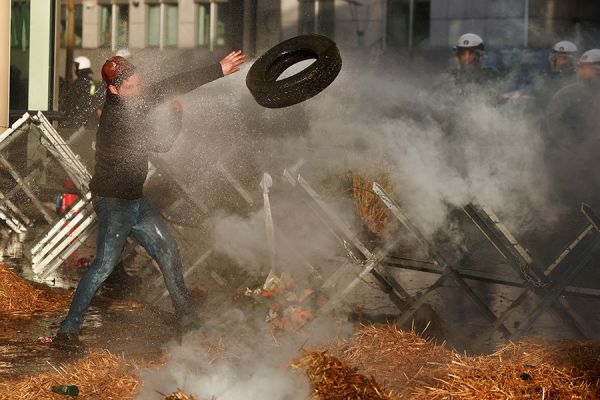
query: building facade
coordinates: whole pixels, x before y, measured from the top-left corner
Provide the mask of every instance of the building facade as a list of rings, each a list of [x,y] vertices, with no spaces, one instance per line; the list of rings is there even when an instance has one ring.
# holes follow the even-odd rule
[[[283,39],[306,33],[319,33],[332,37],[343,50],[363,52],[368,58],[373,52],[384,53],[412,49],[448,49],[463,32],[473,32],[481,35],[489,46],[499,48],[530,47],[546,47],[560,39],[574,39],[582,48],[590,47],[599,36],[600,16],[600,2],[596,0],[74,0],[74,56],[87,55],[97,69],[105,59],[121,48],[128,48],[134,54],[150,55],[161,63],[220,56],[230,50],[242,48],[250,55],[259,53]],[[41,109],[56,106],[58,78],[66,73],[67,0],[11,0],[11,109]],[[36,85],[28,84],[35,79]]]

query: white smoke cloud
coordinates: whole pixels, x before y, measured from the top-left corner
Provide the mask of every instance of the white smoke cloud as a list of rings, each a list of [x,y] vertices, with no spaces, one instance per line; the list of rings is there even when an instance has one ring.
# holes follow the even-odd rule
[[[271,200],[278,241],[278,262],[299,280],[308,275],[306,261],[325,269],[336,266],[329,259],[345,251],[296,192],[281,177],[282,172],[301,159],[305,161],[300,171],[342,219],[348,222],[357,233],[363,229],[349,198],[351,188],[345,181],[349,169],[376,173],[381,164],[390,177],[396,198],[408,215],[429,236],[440,230],[452,231],[457,228],[448,219],[449,212],[473,201],[481,201],[489,205],[519,234],[543,228],[555,218],[559,210],[549,199],[541,136],[534,119],[489,101],[490,93],[480,93],[472,97],[460,97],[453,93],[430,93],[423,89],[431,86],[426,77],[403,74],[401,67],[392,75],[368,69],[345,58],[345,66],[337,80],[321,94],[301,105],[281,110],[267,110],[256,105],[244,85],[245,72],[219,80],[182,97],[184,104],[184,132],[173,150],[165,157],[189,184],[188,190],[210,203],[215,211],[207,221],[212,243],[218,252],[225,254],[239,266],[255,273],[264,272],[269,263],[259,182],[263,172],[269,172],[275,179]],[[190,335],[182,346],[169,349],[170,361],[167,366],[145,376],[145,385],[139,399],[150,399],[155,390],[167,393],[179,387],[200,398],[235,399],[291,399],[308,397],[307,385],[281,368],[283,359],[293,359],[296,350],[274,351],[253,343],[238,355],[241,360],[212,362],[209,352]],[[214,167],[218,161],[230,169],[254,198],[255,206],[239,211],[240,198]],[[460,112],[452,121],[443,114],[448,108]],[[319,332],[321,337],[333,335],[330,324]],[[452,234],[458,242],[461,235]],[[216,332],[226,332],[221,326]]]
[[[253,347],[238,346],[235,350],[236,355],[218,354],[218,351],[233,351],[229,349],[217,350],[202,347],[197,344],[198,336],[189,335],[182,346],[174,345],[168,349],[169,359],[167,364],[157,369],[140,371],[144,383],[136,400],[156,399],[157,392],[169,394],[179,389],[199,399],[242,400],[260,400],[264,399],[283,400],[303,400],[309,397],[309,384],[300,373],[289,368],[288,363],[295,355],[291,351],[278,348],[273,344],[269,346],[255,342]],[[289,357],[285,362],[282,353]]]

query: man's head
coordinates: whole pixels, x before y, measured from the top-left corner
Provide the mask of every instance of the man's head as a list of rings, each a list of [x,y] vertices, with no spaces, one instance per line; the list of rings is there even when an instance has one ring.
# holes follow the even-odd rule
[[[556,43],[553,47],[552,54],[550,58],[550,67],[552,71],[560,73],[565,72],[573,72],[575,65],[574,57],[578,49],[575,44],[569,41],[561,41]]]
[[[125,97],[134,97],[141,94],[141,83],[139,75],[137,74],[135,66],[129,61],[123,57],[119,56],[114,56],[106,61],[103,66],[101,72],[103,80],[107,83],[108,89],[111,93]]]
[[[468,33],[463,35],[459,38],[455,47],[454,48],[456,55],[458,61],[461,69],[466,70],[477,68],[479,67],[484,48],[484,44],[481,37],[472,33]]]
[[[579,79],[584,80],[593,80],[597,79],[600,75],[600,49],[592,49],[585,52],[581,57],[577,65],[577,75]]]

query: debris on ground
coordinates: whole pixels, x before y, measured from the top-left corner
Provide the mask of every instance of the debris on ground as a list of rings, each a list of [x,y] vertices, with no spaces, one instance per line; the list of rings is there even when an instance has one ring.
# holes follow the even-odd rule
[[[79,395],[79,389],[76,385],[65,384],[61,385],[53,386],[51,389],[53,393],[75,397]]]
[[[273,276],[264,284],[254,289],[248,288],[244,289],[238,299],[244,299],[249,300],[251,308],[262,310],[265,316],[265,321],[273,331],[295,332],[302,328],[307,323],[312,320],[317,309],[325,303],[324,297],[320,294],[310,289],[302,289],[296,288],[293,280],[290,275],[282,272],[281,276]]]
[[[165,397],[164,396],[164,400],[195,400],[195,398],[186,394],[183,391],[179,390],[176,392],[172,393],[172,394]]]
[[[78,399],[85,399],[122,400],[133,399],[138,390],[140,379],[129,371],[130,367],[125,361],[106,350],[97,350],[71,363],[57,366],[51,365],[53,370],[30,377],[6,380],[0,383],[0,399],[42,400],[51,399],[61,399],[65,397],[52,392],[53,387],[63,385],[66,381],[70,385],[76,385],[79,390]]]
[[[50,290],[44,290],[36,288],[5,265],[0,263],[0,314],[29,314],[37,312],[49,312],[62,311],[68,308],[71,300],[72,293],[62,293]]]
[[[305,373],[312,385],[312,400],[346,400],[350,399],[381,400],[434,400],[451,399],[455,400],[546,399],[569,399],[590,400],[600,398],[600,342],[588,342],[527,340],[502,346],[494,354],[483,356],[469,356],[457,353],[426,339],[411,331],[403,331],[388,325],[376,326],[362,326],[349,339],[332,342],[318,350],[303,350],[303,355],[292,362],[291,367]],[[134,374],[135,368],[163,367],[167,361],[165,357],[149,362],[128,360],[115,356],[106,350],[97,350],[69,364],[51,366],[52,370],[35,376],[8,380],[0,383],[0,398],[39,399],[58,399],[57,394],[52,393],[52,387],[66,384],[78,386],[81,399],[135,399],[141,380]],[[209,359],[235,359],[241,350],[227,347],[223,340],[210,344],[201,340],[190,344],[190,352],[196,351],[193,346],[209,354]],[[189,400],[194,398],[179,390],[169,395],[162,395],[167,400]]]

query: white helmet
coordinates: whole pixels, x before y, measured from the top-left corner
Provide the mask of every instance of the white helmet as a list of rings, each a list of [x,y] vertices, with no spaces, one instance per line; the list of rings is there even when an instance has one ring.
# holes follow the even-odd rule
[[[91,64],[90,59],[84,56],[78,56],[72,61],[77,64],[77,70],[90,69],[91,69]]]
[[[595,67],[600,67],[600,49],[592,49],[583,53],[579,60],[579,64],[593,64],[597,66]]]
[[[117,51],[115,55],[118,56],[120,56],[127,59],[131,57],[131,53],[129,49],[127,48],[122,48]]]
[[[457,41],[456,45],[454,48],[455,50],[464,49],[468,49],[480,51],[485,51],[484,43],[482,38],[476,34],[472,33],[466,33],[461,36]]]
[[[553,52],[558,53],[574,53],[578,51],[577,47],[573,42],[564,40],[566,41],[560,41],[556,43],[553,47]]]

